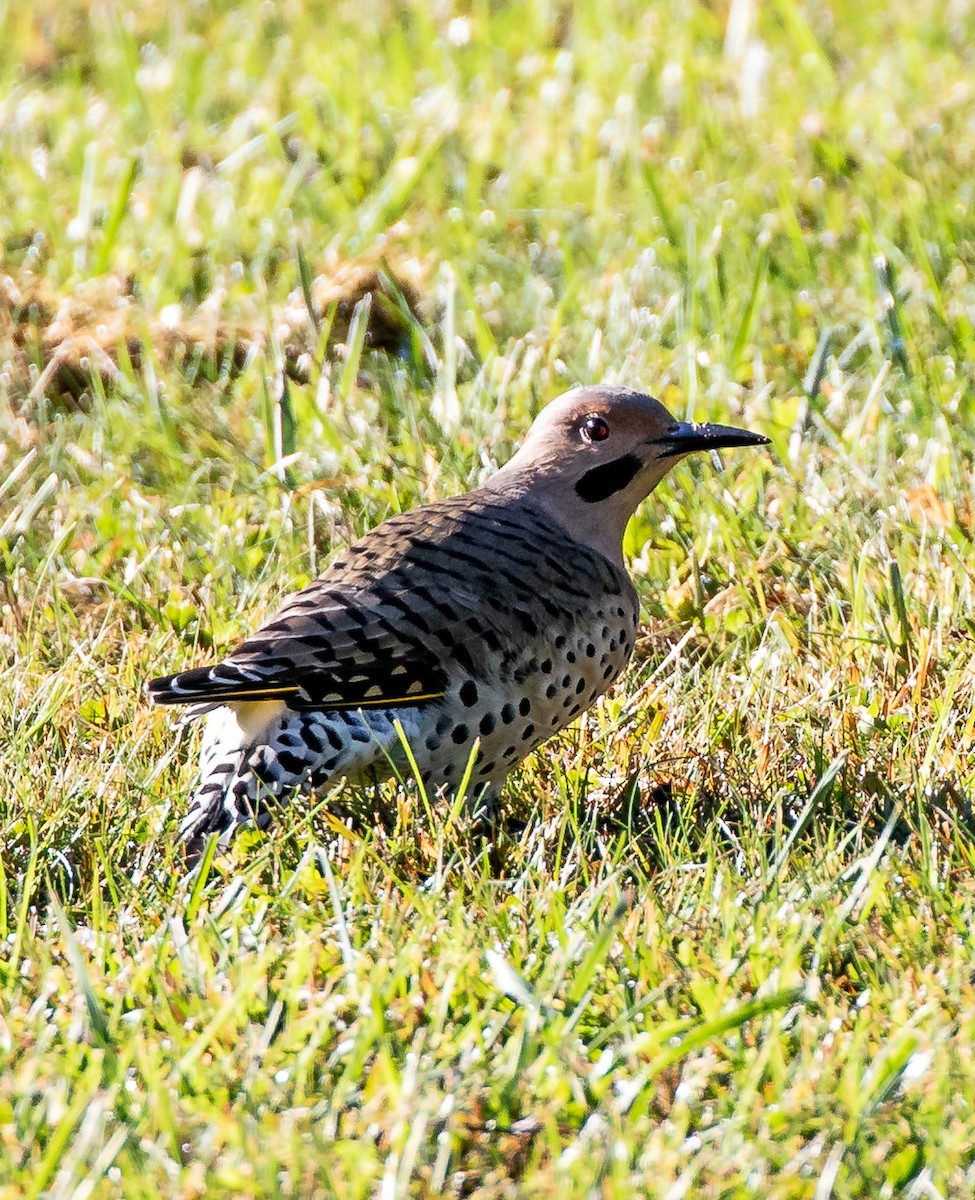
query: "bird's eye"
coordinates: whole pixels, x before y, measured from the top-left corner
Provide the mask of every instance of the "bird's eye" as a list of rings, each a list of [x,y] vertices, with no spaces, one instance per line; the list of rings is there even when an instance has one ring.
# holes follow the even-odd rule
[[[590,442],[601,442],[609,436],[609,426],[603,418],[595,415],[589,415],[582,421],[581,432],[584,439]]]

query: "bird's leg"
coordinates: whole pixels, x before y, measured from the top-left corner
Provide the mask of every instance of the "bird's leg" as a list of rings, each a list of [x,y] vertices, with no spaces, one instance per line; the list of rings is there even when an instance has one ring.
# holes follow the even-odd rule
[[[468,799],[468,810],[470,815],[472,832],[492,842],[496,837],[501,810],[500,798],[501,790],[498,785],[485,784],[474,792]]]

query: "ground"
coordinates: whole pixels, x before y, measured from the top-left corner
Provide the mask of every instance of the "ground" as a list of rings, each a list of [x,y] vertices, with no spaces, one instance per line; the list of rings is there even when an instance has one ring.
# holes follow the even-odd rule
[[[975,9],[970,1],[530,3],[190,3],[41,1],[5,7],[0,72],[0,702],[8,715],[0,752],[0,1197],[539,1196],[967,1197],[975,1190],[975,822],[973,391],[975,376]],[[193,735],[147,704],[144,681],[228,649],[353,537],[394,511],[471,487],[508,455],[540,405],[574,382],[616,381],[653,391],[680,415],[734,422],[768,433],[773,447],[682,464],[641,509],[626,538],[645,618],[637,660],[623,683],[578,726],[532,757],[509,791],[495,839],[486,843],[463,812],[397,792],[321,797],[187,881],[174,838],[192,776]]]

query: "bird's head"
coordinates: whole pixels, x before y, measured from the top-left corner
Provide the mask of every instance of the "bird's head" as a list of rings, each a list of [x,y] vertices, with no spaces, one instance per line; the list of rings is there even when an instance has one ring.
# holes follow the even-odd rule
[[[677,421],[655,398],[623,387],[579,387],[555,399],[540,412],[517,453],[490,482],[488,486],[517,490],[581,539],[614,560],[620,560],[623,531],[630,516],[676,462],[694,451],[768,444],[766,436],[728,426]]]

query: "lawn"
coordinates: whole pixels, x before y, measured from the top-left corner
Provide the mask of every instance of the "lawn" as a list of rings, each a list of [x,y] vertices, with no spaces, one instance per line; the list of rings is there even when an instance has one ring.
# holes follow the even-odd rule
[[[975,1193],[975,554],[975,3],[935,0],[486,3],[38,0],[3,4],[0,82],[0,704],[8,715],[0,742],[0,1200],[191,1197],[766,1197],[967,1197]],[[619,687],[520,769],[490,843],[454,808],[390,790],[319,797],[187,879],[175,835],[192,780],[196,734],[147,704],[145,680],[228,650],[353,538],[391,513],[474,486],[509,455],[539,407],[572,384],[602,380],[652,390],[678,415],[743,424],[770,435],[772,448],[687,461],[645,503],[626,536],[645,621],[634,664]]]

